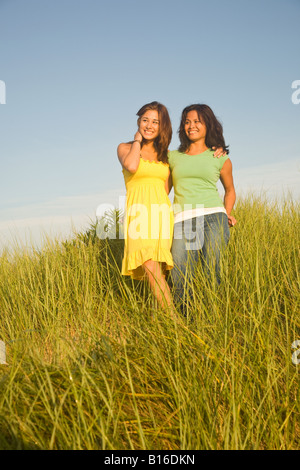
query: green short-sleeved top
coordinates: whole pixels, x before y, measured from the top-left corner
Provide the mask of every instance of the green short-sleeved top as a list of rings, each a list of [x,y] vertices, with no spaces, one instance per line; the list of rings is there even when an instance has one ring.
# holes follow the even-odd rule
[[[223,166],[228,157],[228,154],[219,158],[214,157],[214,151],[209,149],[202,153],[195,155],[187,155],[176,150],[169,152],[169,164],[172,176],[174,191],[174,212],[175,214],[188,208],[196,209],[200,205],[205,208],[216,207],[224,207],[223,202],[219,194],[216,184],[220,177],[220,173]]]

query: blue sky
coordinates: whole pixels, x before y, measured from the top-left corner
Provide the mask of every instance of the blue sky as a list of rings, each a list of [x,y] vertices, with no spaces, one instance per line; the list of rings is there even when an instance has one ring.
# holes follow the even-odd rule
[[[0,104],[0,146],[1,170],[0,201],[0,245],[28,230],[36,236],[42,228],[62,233],[72,220],[76,227],[86,227],[101,203],[117,203],[119,195],[125,194],[121,168],[116,155],[118,143],[132,139],[136,129],[136,113],[143,104],[155,100],[162,101],[169,110],[173,126],[172,150],[178,146],[177,131],[182,108],[194,102],[209,104],[223,123],[226,143],[230,145],[230,157],[233,163],[235,183],[239,190],[264,191],[269,197],[289,188],[296,199],[300,194],[300,105],[292,102],[292,83],[300,78],[299,58],[300,36],[300,0],[190,0],[186,2],[174,0],[154,0],[150,2],[117,0],[0,0],[0,78],[6,85],[6,104]]]

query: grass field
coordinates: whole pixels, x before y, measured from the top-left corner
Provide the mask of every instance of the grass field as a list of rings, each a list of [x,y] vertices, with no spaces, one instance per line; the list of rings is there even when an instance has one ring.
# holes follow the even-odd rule
[[[300,449],[300,399],[299,386],[300,366],[292,360],[292,343],[300,338],[299,250],[300,220],[299,204],[288,200],[283,204],[268,204],[262,199],[249,198],[238,202],[234,214],[239,223],[231,230],[231,239],[223,261],[223,281],[220,287],[206,286],[200,269],[194,284],[194,299],[187,318],[178,323],[157,309],[146,286],[122,277],[119,270],[123,247],[122,240],[99,240],[92,229],[68,242],[47,241],[42,249],[29,252],[18,248],[12,253],[3,253],[0,259],[0,339],[6,343],[7,365],[0,365],[0,449],[118,449],[179,450],[216,449]]]

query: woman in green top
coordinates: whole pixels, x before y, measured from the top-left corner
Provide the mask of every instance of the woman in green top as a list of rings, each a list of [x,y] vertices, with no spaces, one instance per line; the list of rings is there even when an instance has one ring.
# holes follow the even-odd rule
[[[172,248],[174,267],[172,271],[172,279],[174,299],[181,302],[185,300],[185,295],[190,295],[190,290],[184,286],[190,287],[199,259],[209,279],[215,278],[220,284],[220,258],[222,247],[226,246],[229,240],[229,227],[235,225],[236,221],[231,214],[236,197],[232,173],[232,164],[228,156],[228,148],[225,144],[222,125],[217,119],[210,107],[206,105],[195,104],[187,107],[183,110],[179,130],[179,136],[181,144],[178,150],[169,152],[169,163],[171,172],[169,182],[169,191],[174,185],[174,234]],[[219,178],[222,182],[225,192],[224,203],[220,198],[216,185]],[[226,153],[219,158],[214,158],[213,148],[223,148]]]

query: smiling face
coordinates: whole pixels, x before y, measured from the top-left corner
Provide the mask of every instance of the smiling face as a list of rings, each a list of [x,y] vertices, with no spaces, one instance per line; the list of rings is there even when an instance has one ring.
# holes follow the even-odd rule
[[[148,141],[150,140],[154,140],[158,137],[159,133],[160,127],[158,112],[155,110],[148,110],[139,118],[138,123],[139,127],[139,131],[144,139]]]
[[[185,132],[187,136],[190,141],[195,142],[202,140],[206,141],[205,140],[206,134],[206,128],[205,124],[200,121],[198,114],[196,110],[192,110],[187,113],[186,119],[184,125]]]

